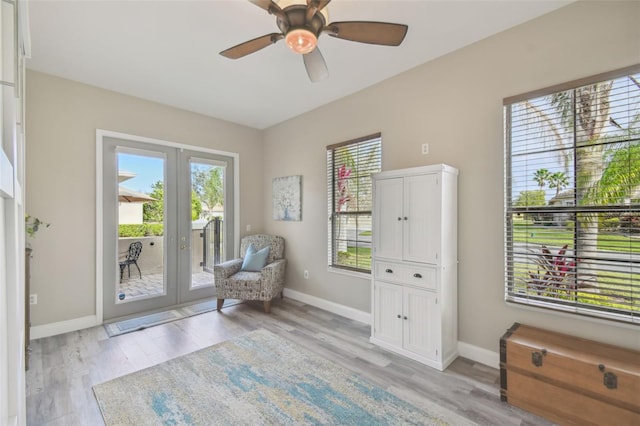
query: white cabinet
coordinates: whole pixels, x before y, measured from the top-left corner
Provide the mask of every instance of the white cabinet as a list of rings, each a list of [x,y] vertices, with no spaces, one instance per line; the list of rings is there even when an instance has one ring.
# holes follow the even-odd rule
[[[371,342],[441,370],[454,360],[457,353],[457,169],[444,165],[435,165],[373,174],[374,196],[373,216],[372,313],[373,322]]]

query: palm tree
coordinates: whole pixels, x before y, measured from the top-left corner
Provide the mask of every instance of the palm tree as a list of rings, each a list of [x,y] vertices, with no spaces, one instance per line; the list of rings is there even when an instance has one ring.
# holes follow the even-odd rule
[[[534,179],[533,180],[537,182],[541,190],[542,190],[549,179],[550,175],[550,173],[547,169],[543,168],[536,171],[534,175]]]
[[[566,188],[569,182],[567,177],[565,173],[561,172],[556,172],[549,175],[547,180],[550,188],[555,188],[556,190],[555,197],[558,197],[562,189]]]
[[[612,161],[616,155],[630,158],[637,154],[637,148],[632,146],[622,150],[620,146],[604,143],[604,127],[611,121],[609,100],[614,80],[580,87],[572,91],[561,92],[551,96],[551,104],[560,115],[562,127],[575,135],[576,150],[575,165],[577,172],[575,185],[577,202],[584,205],[589,204],[601,205],[609,203],[606,194],[614,194],[619,201],[622,197],[628,197],[630,192],[640,184],[640,167],[634,167],[630,170],[628,161],[624,162]],[[592,263],[587,260],[597,252],[598,234],[598,213],[585,213],[577,214],[576,223],[577,240],[581,242],[576,249],[577,259],[584,259],[577,265],[587,277],[591,275]],[[530,102],[526,102],[524,106],[539,117],[541,122],[550,130],[550,140],[559,148],[558,152],[570,153],[569,147],[560,135],[564,133],[545,112]],[[562,187],[566,187],[568,182],[560,181],[556,182],[547,178],[547,182],[554,185],[557,195]],[[568,171],[568,158],[565,153],[564,160],[564,169]],[[630,80],[639,87],[637,80],[629,75]]]
[[[563,124],[568,128],[575,128],[576,145],[580,148],[576,149],[576,198],[579,203],[585,203],[588,199],[588,195],[598,183],[603,175],[605,162],[603,160],[606,148],[605,144],[599,143],[605,126],[609,122],[610,114],[609,96],[613,85],[613,81],[607,81],[577,88],[574,92],[573,102],[569,97],[557,95],[553,96],[551,104],[560,112]],[[576,227],[577,238],[581,243],[577,248],[576,256],[580,259],[590,258],[597,252],[598,236],[598,224],[597,213],[579,213],[577,220],[580,226]],[[582,262],[581,266],[588,271],[591,266],[590,262]]]

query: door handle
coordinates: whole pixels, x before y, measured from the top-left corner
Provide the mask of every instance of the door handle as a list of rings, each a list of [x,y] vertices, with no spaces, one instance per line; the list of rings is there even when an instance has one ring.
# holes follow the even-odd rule
[[[180,246],[181,250],[185,250],[187,246],[183,244],[183,245]]]
[[[393,273],[393,270],[391,269],[386,269],[385,272],[388,273]]]

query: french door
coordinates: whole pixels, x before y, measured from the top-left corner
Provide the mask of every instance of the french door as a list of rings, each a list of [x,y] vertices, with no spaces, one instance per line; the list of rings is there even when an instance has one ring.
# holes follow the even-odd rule
[[[103,319],[110,319],[171,306],[215,295],[214,276],[204,254],[216,249],[222,261],[233,252],[233,206],[233,177],[234,159],[228,156],[145,142],[105,137],[102,144],[103,266]],[[215,240],[218,246],[212,247],[211,239],[206,240],[204,230],[210,222],[217,222],[219,234]]]

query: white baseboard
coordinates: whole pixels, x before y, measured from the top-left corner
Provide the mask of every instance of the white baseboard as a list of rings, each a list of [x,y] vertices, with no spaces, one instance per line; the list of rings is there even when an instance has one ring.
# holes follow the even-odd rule
[[[310,295],[286,288],[284,290],[284,296],[313,306],[341,316],[350,319],[368,324],[371,324],[371,317],[370,313],[362,311],[346,306]]]
[[[333,302],[313,296],[293,290],[284,288],[284,296],[297,301],[302,302],[347,318],[367,324],[371,323],[371,314]],[[30,333],[31,340],[52,336],[95,326],[99,324],[95,315],[91,315],[75,319],[37,326],[32,326]],[[499,368],[499,353],[460,341],[458,343],[458,355],[493,368]]]
[[[68,332],[75,331],[99,325],[96,315],[87,316],[53,323],[36,326],[31,326],[30,335],[31,340],[67,333]]]
[[[471,360],[488,366],[494,368],[499,369],[499,353],[495,352],[476,346],[464,342],[458,341],[458,355],[462,357],[467,358]]]

